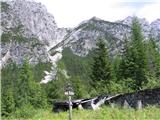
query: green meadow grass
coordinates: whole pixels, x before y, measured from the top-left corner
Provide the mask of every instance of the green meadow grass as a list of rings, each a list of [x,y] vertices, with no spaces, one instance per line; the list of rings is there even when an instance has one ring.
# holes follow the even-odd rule
[[[91,110],[73,110],[72,113],[72,120],[160,120],[160,108],[152,107],[147,107],[144,109],[138,110],[132,109],[116,108],[104,107],[100,109],[95,111]],[[67,120],[69,119],[68,114],[68,112],[54,113],[50,110],[45,109],[47,110],[40,109],[42,110],[37,110],[35,115],[31,118],[27,118],[27,119],[28,120]],[[5,120],[26,120],[26,119],[20,118],[16,118],[13,116],[12,116],[8,118],[5,118]]]

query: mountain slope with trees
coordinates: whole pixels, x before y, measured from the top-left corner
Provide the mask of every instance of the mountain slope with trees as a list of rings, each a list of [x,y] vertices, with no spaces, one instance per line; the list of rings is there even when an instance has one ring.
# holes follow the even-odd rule
[[[141,27],[142,19],[131,17],[131,24],[126,21],[114,22],[110,22],[99,19],[95,17],[85,21],[76,27],[71,29],[65,28],[58,28],[53,17],[47,12],[45,7],[32,1],[16,0],[8,2],[1,2],[2,8],[1,14],[3,19],[1,20],[2,26],[1,42],[2,57],[4,57],[9,48],[10,54],[10,58],[2,69],[1,75],[2,75],[1,83],[2,89],[2,99],[1,104],[2,110],[1,115],[5,117],[15,114],[17,119],[33,117],[36,110],[50,106],[57,100],[66,100],[66,96],[64,94],[64,88],[67,83],[71,83],[75,92],[74,99],[87,98],[103,94],[112,94],[124,92],[135,91],[148,88],[160,87],[160,41],[159,37],[160,29],[159,19],[150,24],[143,24]],[[40,84],[40,82],[46,75],[50,74],[53,69],[56,69],[56,73],[53,80],[45,84]],[[151,30],[149,33],[145,33],[146,29]],[[100,37],[103,41],[98,42]],[[25,19],[27,15],[30,19]]]

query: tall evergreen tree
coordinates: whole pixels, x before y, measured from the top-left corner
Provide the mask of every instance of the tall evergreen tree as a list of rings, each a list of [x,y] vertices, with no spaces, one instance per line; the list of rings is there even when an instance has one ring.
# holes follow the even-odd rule
[[[148,66],[149,74],[154,77],[158,77],[159,79],[160,75],[160,53],[157,45],[156,44],[154,39],[152,38],[150,38],[149,42],[148,40],[146,47],[147,45],[147,54]]]
[[[113,67],[110,60],[106,46],[104,41],[100,39],[97,44],[97,48],[95,50],[95,56],[93,58],[93,62],[91,70],[91,74],[90,76],[92,80],[92,84],[94,88],[102,88],[108,86],[109,86],[111,80],[115,79],[115,77],[113,73]]]
[[[13,88],[10,84],[10,86],[4,86],[8,88],[4,89],[6,90],[2,92],[4,93],[1,95],[3,95],[1,103],[3,104],[1,104],[2,106],[1,105],[2,109],[1,113],[2,112],[1,114],[7,116],[15,110],[15,103],[13,93]]]
[[[29,63],[27,59],[25,59],[22,67],[20,70],[20,74],[19,75],[17,88],[16,103],[17,107],[20,107],[26,104],[30,103],[29,101],[30,97],[29,99],[30,96],[31,90],[31,85],[33,81],[33,75],[31,70],[30,67]]]
[[[15,106],[14,95],[14,85],[13,87],[14,83],[14,79],[13,76],[9,76],[7,75],[11,73],[13,69],[12,68],[12,64],[11,66],[12,62],[11,64],[6,66],[4,71],[4,69],[3,68],[2,73],[3,74],[1,82],[2,82],[1,91],[2,96],[1,103],[1,109],[2,107],[1,113],[2,115],[6,115],[7,116],[15,110]],[[11,69],[11,72],[7,70]]]
[[[121,79],[126,79],[132,76],[130,75],[133,73],[134,69],[134,63],[133,65],[134,61],[132,57],[132,51],[130,42],[126,39],[128,38],[125,38],[124,41],[122,53],[122,59],[119,66],[118,74],[118,78]]]
[[[40,107],[44,107],[47,103],[47,99],[42,89],[40,84],[36,83],[33,78],[33,71],[32,73],[31,68],[27,59],[25,59],[23,64],[22,68],[21,68],[19,77],[18,82],[16,98],[16,103],[17,107],[22,107],[24,105],[29,104],[39,108]]]
[[[121,67],[120,66],[121,72],[121,77],[125,78],[129,78],[133,79],[132,89],[137,90],[142,89],[143,85],[147,83],[146,73],[147,67],[146,50],[143,43],[144,39],[141,29],[140,25],[137,18],[134,18],[132,22],[132,26],[131,28],[132,32],[131,36],[131,40],[129,44],[126,42],[125,48],[125,52],[123,53]]]
[[[146,50],[144,46],[144,38],[142,33],[140,24],[139,23],[137,18],[134,18],[132,24],[132,41],[133,57],[135,65],[135,67],[132,77],[135,81],[135,89],[139,90],[140,89],[144,86],[143,85],[147,83],[146,73],[147,71],[146,72],[147,68],[147,65]]]

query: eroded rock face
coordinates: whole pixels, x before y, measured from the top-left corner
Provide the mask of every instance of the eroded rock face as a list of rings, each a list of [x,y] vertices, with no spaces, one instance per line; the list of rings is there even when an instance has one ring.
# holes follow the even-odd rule
[[[44,7],[46,6],[41,5],[41,3],[31,2],[33,1],[19,0],[14,0],[12,1],[8,1],[7,3],[9,6],[7,10],[2,14],[2,21],[6,21],[5,26],[5,28],[14,28],[18,26],[18,25],[22,25],[24,30],[23,35],[27,36],[25,37],[29,37],[33,36],[37,38],[42,41],[47,42],[51,41],[52,39],[54,40],[56,36],[57,25],[56,24],[53,16],[46,11],[48,10]],[[3,16],[9,16],[7,17],[3,18],[5,17]],[[55,43],[58,41],[54,41]]]
[[[120,23],[117,23],[105,21],[95,17],[94,17],[89,20],[84,21],[79,25],[70,31],[64,38],[62,42],[57,45],[54,49],[61,46],[64,48],[65,47],[69,47],[72,49],[73,53],[78,55],[81,56],[86,56],[90,50],[91,50],[96,47],[96,44],[99,38],[105,39],[107,41],[105,41],[107,46],[111,52],[109,52],[113,55],[115,55],[122,46],[123,39],[128,35],[129,35],[130,31],[131,31],[129,26],[128,25],[124,25]]]
[[[81,56],[86,56],[90,50],[91,50],[96,47],[96,45],[98,38],[100,38],[105,39],[106,44],[110,52],[110,54],[114,56],[115,54],[120,53],[123,47],[123,44],[125,37],[130,39],[131,35],[131,25],[133,18],[134,17],[128,17],[122,21],[112,22],[105,21],[95,17],[91,18],[91,19],[84,21],[81,23],[66,35],[61,43],[56,46],[70,47],[72,49],[73,53],[78,55]],[[160,24],[159,19],[158,19],[150,24],[145,20],[147,19],[142,19],[138,18],[140,24],[142,28],[142,32],[144,35],[144,39],[147,40],[152,37],[155,38],[157,44],[160,45],[160,32],[159,28]]]
[[[70,39],[71,48],[74,53],[81,56],[84,56],[88,54],[89,50],[91,50],[96,47],[97,40],[100,38],[107,40],[105,41],[107,46],[113,55],[117,53],[118,49],[121,49],[121,45],[123,40],[126,34],[127,36],[130,32],[129,26],[120,24],[118,23],[114,23],[98,19],[94,17],[87,22],[82,24],[76,28],[74,29],[78,30],[71,34],[71,36],[67,39]],[[72,41],[74,42],[71,42]]]
[[[139,23],[142,29],[142,32],[146,40],[147,39],[148,39],[150,35],[151,29],[152,26],[150,25],[148,21],[144,18],[138,18]],[[127,25],[131,27],[132,23],[133,17],[130,16],[126,18],[123,20],[118,22],[121,23]]]
[[[94,17],[81,23],[76,27],[72,29],[58,28],[54,18],[51,14],[48,13],[46,7],[40,3],[37,3],[33,1],[23,0],[13,0],[5,3],[2,6],[1,18],[2,28],[1,34],[11,32],[13,36],[21,35],[26,38],[30,45],[31,46],[35,46],[31,44],[35,42],[33,38],[37,38],[37,43],[43,44],[42,49],[38,52],[40,48],[34,48],[34,56],[32,53],[31,62],[34,63],[33,59],[34,60],[41,59],[39,60],[47,61],[51,58],[49,58],[50,54],[48,53],[51,49],[54,53],[57,48],[62,47],[60,48],[70,47],[74,53],[80,56],[86,56],[90,50],[96,47],[96,43],[99,38],[106,39],[106,43],[112,56],[120,52],[123,45],[123,41],[125,37],[130,37],[131,29],[131,24],[133,17],[128,17],[123,20],[115,22],[110,22],[102,20],[98,18]],[[144,19],[139,19],[140,24],[141,24],[145,39],[148,39],[151,35],[156,39],[156,43],[160,45],[160,20],[158,19],[150,24]],[[32,52],[28,50],[28,54],[23,52],[27,50],[27,43],[23,44],[22,42],[18,46],[23,50],[19,51],[21,53],[18,61],[18,54],[14,54],[12,54],[12,58],[16,58],[15,61],[17,62],[27,54],[30,56]],[[2,42],[3,50],[7,49],[7,43]],[[17,49],[12,49],[13,53],[17,52],[13,50],[19,50]],[[15,39],[11,38],[9,39],[15,42]],[[12,47],[13,48],[17,48],[17,45]],[[28,49],[32,48],[28,46]],[[12,44],[15,45],[16,43]]]
[[[30,63],[32,64],[36,64],[41,61],[42,62],[48,62],[50,61],[49,57],[49,53],[48,55],[47,50],[45,46],[43,45],[45,44],[41,44],[35,40],[34,41],[30,41],[23,43],[12,42],[11,45],[10,49],[9,46],[9,44],[2,44],[1,47],[2,50],[2,54],[6,53],[9,48],[11,56],[12,61],[16,62],[17,64],[21,64],[23,62],[24,58],[28,58]]]
[[[49,56],[48,50],[60,42],[61,42],[65,34],[67,34],[67,30],[64,28],[58,28],[53,16],[49,13],[48,13],[46,7],[40,3],[37,3],[33,1],[23,0],[11,0],[13,1],[2,2],[1,21],[2,27],[1,32],[2,38],[3,40],[1,44],[2,46],[2,54],[4,54],[8,48],[9,44],[12,44],[10,51],[11,51],[11,59],[17,63],[20,64],[25,56],[29,57],[30,63],[35,64],[39,62],[39,61],[43,62],[47,62],[51,61],[50,58],[50,54]],[[9,36],[11,37],[6,37]]]

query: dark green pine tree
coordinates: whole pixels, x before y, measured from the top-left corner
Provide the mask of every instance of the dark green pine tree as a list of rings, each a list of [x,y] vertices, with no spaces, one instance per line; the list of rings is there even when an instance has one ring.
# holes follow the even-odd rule
[[[40,84],[35,82],[33,78],[33,73],[29,64],[28,60],[26,59],[23,64],[22,68],[21,68],[19,77],[18,82],[16,98],[16,104],[17,102],[16,106],[19,107],[23,107],[21,106],[29,104],[37,108],[45,107],[47,104],[47,99],[46,95],[42,89],[41,85]]]
[[[142,33],[140,24],[139,23],[137,18],[134,18],[132,22],[132,48],[133,52],[132,56],[135,64],[134,70],[132,76],[132,77],[135,81],[135,89],[137,90],[142,89],[143,85],[145,85],[147,82],[146,74],[147,70],[147,63],[146,50],[144,44],[144,38]]]
[[[156,44],[154,39],[152,38],[151,37],[147,44],[146,47],[147,45],[147,53],[148,67],[149,75],[153,77],[158,77],[159,79],[160,75],[160,53],[157,45]]]
[[[124,44],[122,52],[122,59],[120,63],[118,73],[117,72],[118,79],[124,79],[131,78],[131,74],[133,73],[134,69],[134,61],[132,57],[132,51],[130,42],[126,39],[128,38],[125,38],[124,41],[123,46]]]
[[[16,100],[16,106],[18,107],[22,107],[23,105],[30,104],[30,98],[31,88],[33,80],[33,75],[31,70],[30,67],[29,63],[27,59],[25,59],[22,67],[20,70],[18,81],[17,89]]]
[[[2,68],[2,74],[1,72],[2,77],[1,82],[1,106],[2,110],[1,108],[1,113],[2,115],[6,115],[6,116],[13,112],[14,112],[15,108],[15,102],[14,97],[15,93],[14,89],[15,79],[16,74],[14,73],[17,73],[18,69],[15,63],[9,63],[11,64],[7,64],[3,70]]]
[[[6,88],[4,92],[3,90],[1,105],[2,109],[1,113],[2,112],[1,114],[7,116],[15,110],[15,103],[13,93],[13,87],[11,86],[5,86]]]
[[[146,73],[147,69],[147,65],[146,50],[144,46],[144,38],[141,29],[140,25],[137,18],[135,17],[132,22],[132,24],[131,31],[132,29],[131,39],[130,43],[127,43],[127,44],[123,46],[126,47],[123,55],[122,56],[122,62],[120,66],[121,75],[120,75],[121,77],[126,79],[127,78],[131,78],[133,81],[131,86],[134,90],[138,90],[142,89],[143,85],[145,85],[147,82]]]
[[[105,44],[103,40],[100,39],[97,44],[97,48],[95,50],[95,56],[93,58],[93,63],[91,69],[91,74],[90,76],[92,80],[92,83],[91,83],[93,87],[97,89],[104,88],[110,85],[110,81],[115,79],[115,75],[112,73],[114,73],[113,71],[113,67],[109,57],[107,49]]]
[[[35,82],[32,82],[32,86],[30,87],[30,91],[29,100],[30,104],[34,106],[36,108],[42,108],[46,107],[47,103],[47,96],[45,92],[45,90],[44,92],[40,84]]]

